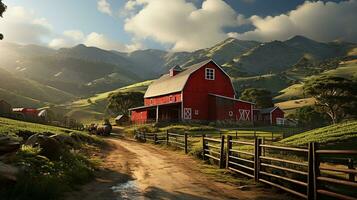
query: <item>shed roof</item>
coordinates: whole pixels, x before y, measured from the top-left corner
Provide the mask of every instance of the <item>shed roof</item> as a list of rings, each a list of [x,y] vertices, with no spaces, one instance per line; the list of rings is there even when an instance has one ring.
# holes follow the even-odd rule
[[[213,60],[209,59],[190,66],[186,68],[181,72],[174,76],[170,76],[169,74],[166,74],[162,76],[151,84],[149,86],[144,96],[146,98],[163,95],[182,91],[190,75],[203,66],[207,64]]]
[[[271,108],[267,108],[259,109],[262,114],[268,114],[272,112],[279,107],[269,107]]]

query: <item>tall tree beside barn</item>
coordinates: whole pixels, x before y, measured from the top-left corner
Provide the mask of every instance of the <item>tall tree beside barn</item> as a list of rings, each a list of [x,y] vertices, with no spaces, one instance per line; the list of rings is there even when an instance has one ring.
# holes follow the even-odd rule
[[[322,76],[308,81],[304,86],[304,91],[305,95],[311,96],[315,98],[318,111],[328,114],[331,119],[332,123],[336,123],[343,119],[347,117],[356,117],[357,107],[357,80],[351,80],[344,78],[340,77],[326,76]]]
[[[0,0],[0,17],[3,17],[3,13],[4,13],[7,7],[6,6],[2,1],[3,0]],[[0,33],[0,40],[4,39],[3,38],[3,34]]]
[[[107,111],[112,114],[116,115],[121,114],[128,115],[129,113],[128,109],[134,107],[140,106],[144,103],[142,103],[144,95],[143,93],[139,92],[128,92],[122,93],[124,92],[119,92],[117,93],[113,93],[109,95],[108,100]]]
[[[256,106],[256,108],[264,108],[273,107],[274,105],[272,99],[272,95],[270,91],[269,90],[254,88],[248,88],[243,91],[240,97],[240,99],[247,101],[254,102]]]

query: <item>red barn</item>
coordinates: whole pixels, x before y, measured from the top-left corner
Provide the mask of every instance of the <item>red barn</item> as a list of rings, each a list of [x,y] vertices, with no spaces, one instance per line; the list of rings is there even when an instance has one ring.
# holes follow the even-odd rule
[[[38,120],[38,115],[40,111],[36,109],[30,108],[13,108],[12,110],[15,115],[16,118],[21,120],[25,120],[34,121]]]
[[[258,122],[258,123],[275,125],[279,124],[280,125],[284,125],[284,112],[278,107],[273,107],[269,108],[259,109],[254,109],[254,121]]]
[[[131,121],[135,123],[140,123],[166,121],[209,121],[228,120],[252,122],[253,118],[253,103],[235,99],[235,92],[230,78],[222,68],[212,60],[208,60],[193,65],[182,70],[179,66],[172,67],[169,72],[153,82],[148,88],[144,96],[144,106],[130,109],[131,113]]]

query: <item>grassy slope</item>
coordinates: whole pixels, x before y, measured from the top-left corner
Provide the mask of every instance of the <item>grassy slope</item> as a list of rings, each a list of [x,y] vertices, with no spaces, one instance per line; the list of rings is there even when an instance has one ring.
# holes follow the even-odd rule
[[[41,105],[45,103],[58,103],[70,100],[75,96],[68,93],[49,86],[44,85],[35,81],[24,78],[20,76],[17,76],[8,72],[4,70],[0,69],[0,89],[1,99],[7,100],[14,106],[37,106]]]
[[[88,98],[75,101],[69,104],[63,105],[58,107],[67,111],[67,115],[70,117],[75,118],[83,123],[87,124],[93,122],[101,121],[103,119],[108,97],[111,93],[118,92],[145,92],[148,86],[152,82],[153,81],[150,80],[146,81],[137,83],[110,91],[104,93],[100,93]],[[93,103],[87,103],[89,98]]]
[[[340,124],[332,125],[316,129],[299,134],[289,137],[281,141],[282,143],[290,145],[299,146],[306,146],[310,142],[317,142],[324,145],[335,145],[339,146],[338,143],[343,143],[344,147],[348,146],[348,143],[352,143],[357,141],[357,122],[355,119],[354,121],[341,123]],[[356,146],[352,144],[351,148],[356,148]]]
[[[233,78],[232,82],[233,82],[234,85],[237,92],[241,92],[242,91],[246,88],[264,88],[269,90],[273,92],[277,92],[285,88],[289,85],[289,80],[288,80],[282,76],[281,76],[274,74],[266,74],[268,75],[255,76],[251,77]]]
[[[79,134],[85,135],[88,137],[92,138],[94,140],[99,141],[101,140],[94,136],[90,136],[80,131],[74,131],[69,129],[58,127],[34,123],[26,122],[4,118],[0,117],[0,136],[2,135],[6,135],[18,138],[17,134],[22,131],[25,132],[29,132],[32,134],[48,132],[50,132],[54,134],[67,134],[71,132],[75,132]]]
[[[280,95],[277,96],[273,99],[278,102],[280,102],[276,104],[281,107],[284,111],[288,111],[290,113],[294,111],[297,108],[308,105],[312,105],[313,104],[313,100],[311,98],[307,98],[303,99],[303,85],[301,84],[295,84],[293,85],[288,87],[280,91]],[[322,73],[321,75],[325,75],[338,76],[348,78],[357,78],[357,60],[351,60],[353,61],[345,62],[341,63],[340,66],[336,69],[327,71]],[[312,77],[308,77],[304,79],[307,80]]]

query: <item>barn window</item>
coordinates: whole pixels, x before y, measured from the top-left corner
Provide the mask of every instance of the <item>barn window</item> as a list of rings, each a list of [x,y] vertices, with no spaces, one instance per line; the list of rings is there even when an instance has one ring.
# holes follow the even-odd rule
[[[195,109],[197,110],[194,111],[195,115],[199,115],[199,110]]]
[[[210,68],[206,68],[205,71],[205,79],[208,80],[215,80],[215,69]]]
[[[153,99],[150,99],[150,105],[153,105]]]
[[[170,102],[174,102],[174,97],[171,95],[170,94],[169,100]]]

